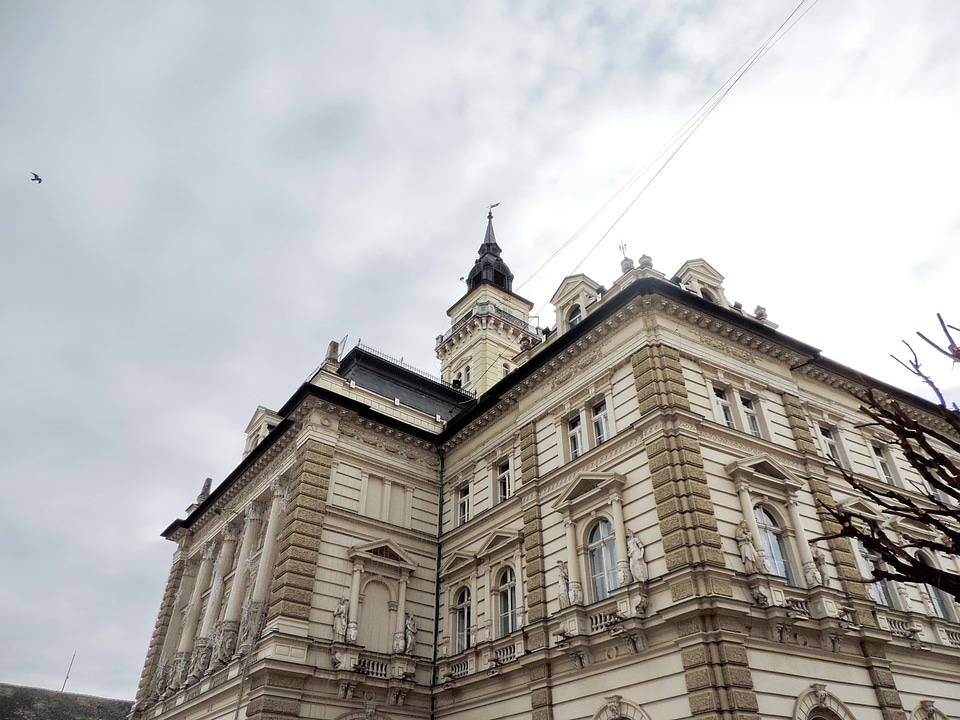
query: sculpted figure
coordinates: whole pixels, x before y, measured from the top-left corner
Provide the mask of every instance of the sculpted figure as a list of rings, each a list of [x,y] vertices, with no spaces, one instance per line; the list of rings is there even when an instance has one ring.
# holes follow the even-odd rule
[[[648,575],[647,566],[644,560],[644,556],[645,548],[637,535],[628,532],[627,537],[627,545],[630,568],[634,581],[643,582],[648,579]]]
[[[742,561],[744,565],[746,573],[749,574],[764,572],[765,570],[754,545],[751,533],[747,525],[746,521],[741,521],[736,533],[736,537]]]
[[[565,608],[570,606],[569,584],[569,576],[566,562],[562,561],[557,562],[560,572],[560,576],[558,580],[558,597],[561,608]]]
[[[334,613],[334,642],[344,642],[346,637],[347,624],[348,620],[349,600],[345,599],[341,599]]]
[[[414,652],[416,643],[416,636],[417,628],[414,617],[408,613],[405,619],[405,653],[411,656]]]
[[[825,586],[828,584],[828,580],[826,571],[827,559],[824,553],[820,548],[815,546],[813,553],[813,558],[817,569],[820,574],[820,583]]]

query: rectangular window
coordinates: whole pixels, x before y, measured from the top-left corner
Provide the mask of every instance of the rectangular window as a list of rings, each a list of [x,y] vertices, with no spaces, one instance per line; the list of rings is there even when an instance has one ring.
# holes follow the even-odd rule
[[[592,412],[594,433],[597,445],[603,444],[609,437],[609,425],[607,411],[607,406],[605,400],[594,405]]]
[[[581,420],[579,416],[575,416],[568,421],[568,435],[570,454],[571,460],[579,457],[584,451],[582,436]]]
[[[841,457],[838,445],[835,437],[834,430],[828,426],[820,425],[819,427],[820,433],[825,449],[829,455],[836,463],[841,464]]]
[[[894,591],[889,580],[884,579],[872,583],[868,583],[866,587],[869,593],[874,601],[884,606],[892,608],[896,608],[893,596]],[[858,548],[866,570],[866,576],[872,578],[874,568],[883,569],[882,563],[878,555],[864,547],[860,541],[856,539],[855,543]]]
[[[512,496],[513,492],[513,485],[509,458],[497,464],[497,503],[502,502]]]
[[[747,432],[761,439],[762,435],[756,405],[754,400],[741,396],[740,400],[746,423]]]
[[[470,490],[469,485],[465,485],[458,490],[457,497],[457,509],[458,525],[464,525],[470,518]]]
[[[720,421],[730,428],[736,428],[732,410],[726,390],[714,387],[714,395],[716,400]]]
[[[890,462],[883,449],[878,445],[873,445],[872,448],[881,477],[889,484],[893,485],[896,484]]]

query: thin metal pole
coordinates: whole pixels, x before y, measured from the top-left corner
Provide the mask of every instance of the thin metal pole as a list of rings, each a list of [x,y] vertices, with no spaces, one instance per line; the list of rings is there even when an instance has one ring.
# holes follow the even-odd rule
[[[69,674],[76,656],[77,650],[74,652],[67,670],[66,676],[60,691],[62,693],[64,690],[66,684],[69,677]]]

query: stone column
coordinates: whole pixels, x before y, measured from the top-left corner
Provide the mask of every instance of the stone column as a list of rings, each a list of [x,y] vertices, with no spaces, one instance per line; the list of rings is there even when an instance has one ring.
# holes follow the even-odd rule
[[[229,595],[223,619],[217,623],[217,636],[215,652],[211,665],[214,670],[221,668],[229,662],[236,650],[240,618],[248,576],[248,565],[263,513],[263,506],[258,502],[253,502],[250,507],[244,520],[245,526]]]
[[[569,589],[570,603],[573,605],[582,605],[584,600],[579,558],[577,551],[577,541],[575,524],[572,519],[568,517],[564,522],[566,533],[568,556]]]
[[[191,594],[200,564],[196,561],[188,561],[185,567],[174,605],[174,609],[161,654],[161,668],[162,676],[158,673],[156,685],[156,692],[162,693],[158,698],[162,700],[172,696],[176,690],[170,681],[174,670],[173,657],[179,644],[183,622],[183,613],[187,600]]]
[[[822,582],[822,577],[817,567],[804,531],[798,505],[796,494],[791,492],[786,503],[791,525],[794,531],[802,566],[803,576],[807,587],[818,587]]]
[[[215,623],[219,616],[223,592],[224,577],[232,566],[236,545],[239,535],[237,527],[229,524],[225,529],[219,556],[215,565],[210,593],[200,629],[199,636],[195,643],[190,671],[185,686],[193,686],[209,668],[214,639],[212,635]]]
[[[243,656],[249,651],[259,638],[265,622],[270,586],[275,571],[279,519],[286,505],[286,496],[279,483],[273,486],[273,496],[270,508],[260,560],[249,607],[246,610],[241,637],[239,652]]]
[[[363,571],[363,564],[357,561],[353,566],[353,572],[351,585],[349,611],[346,637],[346,641],[352,643],[356,642],[358,634],[358,614],[359,606],[360,584]]]
[[[180,639],[174,659],[174,668],[169,683],[169,687],[175,690],[180,688],[184,685],[188,673],[202,605],[202,595],[209,586],[216,547],[215,542],[208,542],[203,549],[201,560],[184,621]]]
[[[633,580],[629,567],[629,558],[626,543],[626,533],[622,503],[622,499],[619,494],[614,494],[611,498],[611,504],[614,523],[615,546],[616,552],[617,577],[619,586],[624,588]]]
[[[406,651],[405,634],[405,610],[406,594],[409,578],[409,571],[403,571],[399,581],[399,585],[397,611],[397,619],[393,647],[393,652],[398,654]]]

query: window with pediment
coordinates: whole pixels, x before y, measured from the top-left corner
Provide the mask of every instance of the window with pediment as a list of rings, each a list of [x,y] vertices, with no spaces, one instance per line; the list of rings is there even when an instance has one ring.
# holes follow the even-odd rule
[[[782,521],[778,522],[775,511],[767,504],[759,504],[754,507],[754,515],[759,531],[759,537],[768,560],[769,568],[771,572],[786,579],[789,585],[797,585],[796,575],[794,567],[790,557],[782,528]]]
[[[511,567],[506,567],[498,574],[497,587],[497,615],[498,637],[506,637],[517,629],[517,609],[516,576]]]
[[[616,563],[615,537],[612,522],[602,517],[594,523],[589,531],[587,548],[591,582],[592,599],[596,602],[604,600],[608,597],[611,591],[619,588]]]
[[[936,617],[946,620],[954,620],[953,612],[949,608],[949,601],[944,593],[937,587],[931,584],[927,583],[922,586],[930,600],[930,608]],[[923,565],[932,568],[937,568],[936,562],[928,555],[924,553],[917,554],[918,561]]]
[[[471,644],[471,629],[472,617],[471,594],[469,588],[462,587],[454,593],[454,604],[452,609],[453,617],[453,639],[454,653],[460,653],[470,648]]]

